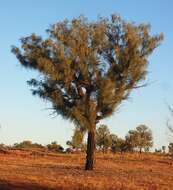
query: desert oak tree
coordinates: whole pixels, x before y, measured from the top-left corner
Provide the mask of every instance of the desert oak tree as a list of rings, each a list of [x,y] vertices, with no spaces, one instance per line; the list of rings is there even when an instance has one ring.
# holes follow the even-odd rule
[[[98,149],[103,151],[104,154],[111,145],[111,138],[109,129],[107,125],[106,125],[103,124],[99,126],[96,131],[96,145],[100,148]]]
[[[40,36],[33,34],[27,37],[21,38],[21,47],[12,46],[12,51],[16,56],[20,63],[26,68],[36,70],[40,73],[42,77],[37,79],[32,79],[27,83],[32,86],[33,95],[38,95],[42,98],[51,102],[54,112],[73,122],[77,125],[81,126],[87,129],[88,133],[85,170],[93,170],[95,143],[96,124],[101,120],[113,114],[117,107],[123,100],[127,99],[132,89],[137,88],[141,86],[140,82],[145,78],[147,72],[146,70],[148,63],[148,57],[159,44],[163,37],[162,34],[150,36],[150,25],[129,23],[123,20],[118,16],[112,15],[110,19],[101,17],[96,21],[90,22],[83,15],[70,21],[66,20],[57,23],[53,25],[47,30],[48,38],[44,39]]]
[[[143,124],[142,124],[135,128],[137,129],[133,130],[130,130],[127,135],[126,138],[127,141],[131,144],[133,148],[138,148],[141,154],[143,148],[145,150],[149,150],[149,148],[153,146],[153,139],[152,132],[150,128]]]

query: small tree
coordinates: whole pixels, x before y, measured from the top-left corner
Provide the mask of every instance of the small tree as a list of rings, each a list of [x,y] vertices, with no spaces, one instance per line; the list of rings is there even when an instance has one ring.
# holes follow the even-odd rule
[[[169,152],[173,157],[173,143],[169,143],[168,150],[169,148]]]
[[[120,152],[121,152],[121,147],[123,140],[123,139],[118,138],[116,135],[112,134],[110,135],[111,139],[111,149],[113,153]]]
[[[28,140],[24,140],[23,142],[18,143],[14,143],[13,147],[16,148],[31,148],[32,144],[32,141]]]
[[[162,146],[162,151],[165,155],[166,150],[166,146]]]
[[[148,57],[159,44],[163,37],[162,35],[150,36],[150,26],[142,24],[137,25],[123,21],[119,16],[112,15],[111,19],[104,18],[100,18],[95,22],[89,22],[85,17],[80,17],[71,21],[66,20],[62,22],[57,23],[47,30],[49,36],[46,40],[35,34],[21,39],[21,48],[13,47],[12,51],[16,56],[22,65],[26,68],[35,70],[42,74],[42,78],[32,79],[27,84],[34,86],[33,94],[38,95],[42,98],[51,102],[54,112],[61,115],[66,119],[70,119],[74,123],[87,129],[88,133],[87,146],[87,152],[85,170],[93,170],[96,129],[96,124],[101,120],[112,115],[120,103],[127,98],[132,90],[141,86],[137,84],[145,79],[148,62]]]
[[[97,130],[96,133],[96,144],[99,148],[99,149],[103,151],[103,153],[105,153],[109,147],[110,147],[112,142],[111,141],[110,132],[107,126],[105,125],[100,125]]]
[[[37,143],[31,143],[33,142],[29,140],[25,140],[22,142],[18,143],[14,143],[13,147],[16,148],[27,148],[31,149],[36,148],[40,149],[44,149],[46,148],[42,145]]]
[[[153,141],[152,132],[147,126],[143,125],[138,125],[140,126],[136,127],[136,130],[130,130],[128,133],[127,137],[126,137],[131,144],[133,146],[131,147],[138,148],[141,154],[143,148],[145,150],[149,150],[149,148],[153,146]]]
[[[119,148],[118,143],[117,143],[119,138],[118,137],[118,136],[114,134],[110,134],[111,144],[111,149],[113,153],[120,151],[119,150]]]
[[[153,146],[153,139],[152,132],[147,126],[143,125],[139,125],[136,129],[138,136],[138,143],[137,147],[139,148],[141,154],[142,149],[146,149],[149,150],[149,148]]]
[[[131,146],[128,141],[118,137],[117,135],[112,134],[110,135],[111,141],[111,149],[113,153],[119,152],[123,153],[124,152],[133,150],[131,148]]]
[[[162,149],[160,147],[159,149],[155,148],[155,153],[162,153]]]
[[[51,142],[51,144],[48,144],[47,147],[49,151],[58,152],[63,152],[64,148],[55,141]]]
[[[84,131],[79,127],[75,127],[74,133],[73,134],[72,139],[71,141],[67,141],[67,142],[66,144],[73,147],[74,148],[83,150],[84,148],[85,150],[85,145],[83,141],[84,141],[84,139],[85,131]]]
[[[133,149],[137,147],[138,136],[136,130],[129,130],[128,133],[125,138],[126,139],[126,143],[127,141],[128,143],[132,148]]]

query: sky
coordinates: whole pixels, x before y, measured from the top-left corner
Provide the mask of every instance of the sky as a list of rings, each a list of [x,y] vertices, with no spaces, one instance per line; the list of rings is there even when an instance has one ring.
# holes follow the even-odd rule
[[[58,0],[17,0],[13,1],[9,0],[0,0],[0,122],[1,126],[0,131],[0,143],[11,144],[25,140],[31,140],[38,143],[47,144],[52,141],[56,141],[63,145],[71,138],[74,128],[73,124],[68,121],[63,120],[60,116],[52,118],[51,113],[47,108],[51,106],[37,97],[32,96],[29,85],[27,86],[26,81],[36,74],[21,67],[15,56],[11,52],[11,46],[14,45],[18,46],[20,37],[31,35],[33,32],[39,35],[46,36],[45,30],[51,25],[66,18],[71,19],[84,14],[91,21],[96,20],[99,15],[108,17],[113,13],[117,13],[124,19],[131,22],[140,23],[151,23],[151,34],[155,34],[163,32],[164,36],[164,40],[160,46],[156,49],[149,59],[149,65],[148,69],[149,73],[146,80],[149,84],[147,87],[138,89],[132,92],[129,100],[122,103],[118,111],[112,116],[101,122],[108,125],[111,132],[123,137],[127,134],[128,130],[133,129],[141,124],[145,124],[153,130],[154,143],[154,147],[158,148],[163,145],[167,145],[170,141],[169,134],[166,125],[166,121],[170,118],[166,103],[173,104],[172,94],[173,94],[172,76],[173,66],[172,62],[173,50],[173,27],[172,23],[173,15],[173,0],[119,0]]]

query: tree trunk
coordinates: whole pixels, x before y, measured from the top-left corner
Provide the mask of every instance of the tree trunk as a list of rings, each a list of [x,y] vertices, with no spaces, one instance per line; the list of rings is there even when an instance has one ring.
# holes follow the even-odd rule
[[[94,155],[96,143],[95,134],[95,129],[88,131],[87,145],[86,158],[85,170],[93,170],[94,164]]]
[[[140,148],[140,155],[142,152],[142,148]]]

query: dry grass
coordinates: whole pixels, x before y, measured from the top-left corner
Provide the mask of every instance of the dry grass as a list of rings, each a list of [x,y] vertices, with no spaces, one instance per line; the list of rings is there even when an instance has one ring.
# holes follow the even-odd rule
[[[114,155],[110,154],[105,155],[101,154],[97,154],[96,167],[94,171],[84,171],[83,167],[85,158],[85,154],[57,154],[59,155],[51,154],[52,155],[33,154],[28,151],[12,151],[5,154],[0,152],[0,189],[4,190],[8,189],[21,190],[21,189],[25,190],[29,189],[34,190],[45,189],[56,190],[60,189],[65,190],[90,190],[94,189],[101,190],[163,190],[173,190],[173,160],[167,156],[148,154],[139,155],[131,154],[120,155],[118,154]]]

